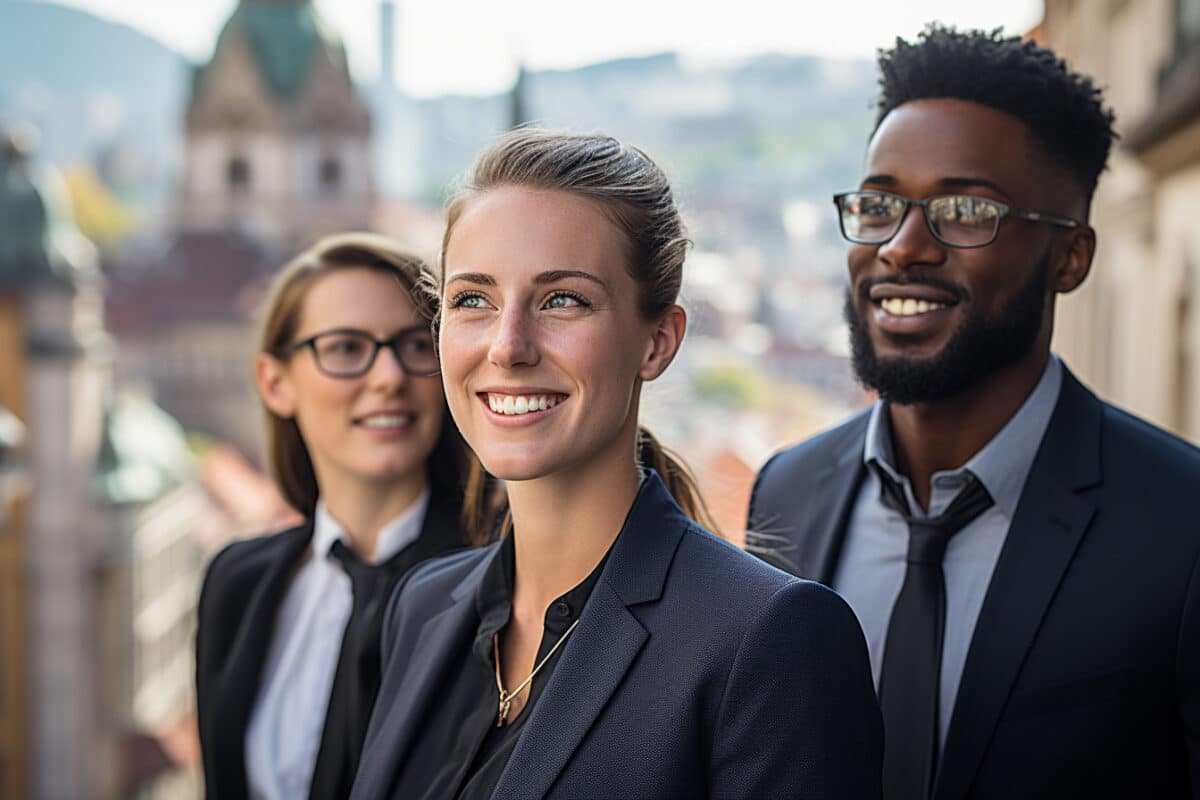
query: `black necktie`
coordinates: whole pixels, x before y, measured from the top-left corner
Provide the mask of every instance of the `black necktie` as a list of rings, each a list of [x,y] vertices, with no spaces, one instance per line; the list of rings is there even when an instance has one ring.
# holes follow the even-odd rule
[[[388,565],[372,566],[361,561],[340,539],[333,544],[330,551],[351,579],[352,609],[343,637],[309,796],[314,800],[333,800],[347,797],[357,765],[380,678],[379,671],[378,627],[381,620],[380,604],[385,598],[380,596],[393,582],[388,580]]]
[[[889,622],[879,687],[880,703],[885,726],[884,797],[888,800],[927,800],[935,773],[938,748],[938,702],[946,604],[942,563],[949,538],[994,504],[983,483],[969,473],[964,487],[941,515],[931,518],[911,516],[902,488],[881,470],[876,469],[884,488],[883,503],[901,512],[910,528],[904,581]]]

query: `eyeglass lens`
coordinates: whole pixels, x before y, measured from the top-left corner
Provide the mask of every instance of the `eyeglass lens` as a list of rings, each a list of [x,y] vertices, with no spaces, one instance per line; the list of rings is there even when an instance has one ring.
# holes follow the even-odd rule
[[[999,222],[1003,215],[1000,204],[987,198],[968,195],[948,195],[929,198],[923,203],[927,223],[932,233],[945,244],[968,247],[988,244],[995,236]],[[885,242],[895,235],[903,220],[910,201],[906,198],[882,192],[857,192],[842,196],[839,201],[841,224],[844,235],[851,241],[868,244]],[[911,205],[923,205],[914,201]]]
[[[319,335],[313,341],[313,347],[319,368],[333,375],[351,377],[366,373],[372,367],[379,348],[372,337],[364,333],[345,331]],[[431,332],[427,330],[410,330],[388,340],[383,346],[390,346],[406,373],[413,375],[429,375],[437,372],[439,368],[438,361]]]

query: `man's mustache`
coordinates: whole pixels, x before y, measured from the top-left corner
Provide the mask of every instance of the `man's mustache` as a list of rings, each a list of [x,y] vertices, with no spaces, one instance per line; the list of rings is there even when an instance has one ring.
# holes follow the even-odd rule
[[[906,275],[908,274],[862,278],[857,285],[856,292],[860,299],[865,302],[870,302],[869,294],[871,289],[877,285],[886,284],[894,286],[925,286],[943,291],[953,295],[960,302],[966,301],[969,297],[969,293],[962,287],[946,279],[937,276],[925,275]]]

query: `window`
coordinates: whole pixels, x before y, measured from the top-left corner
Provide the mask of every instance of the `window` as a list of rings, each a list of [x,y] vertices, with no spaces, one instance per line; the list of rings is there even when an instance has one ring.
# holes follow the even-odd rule
[[[323,192],[336,193],[340,185],[342,176],[340,163],[337,159],[326,157],[320,162],[318,175],[320,188]]]
[[[249,187],[251,177],[249,165],[245,159],[239,156],[235,156],[228,161],[227,168],[227,183],[231,191],[239,192],[244,191]]]

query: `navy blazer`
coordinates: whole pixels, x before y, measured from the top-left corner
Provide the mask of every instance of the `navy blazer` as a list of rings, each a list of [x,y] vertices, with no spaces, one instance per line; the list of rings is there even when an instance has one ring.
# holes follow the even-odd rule
[[[197,716],[207,797],[219,800],[236,800],[249,796],[244,758],[246,729],[257,697],[280,606],[296,572],[308,553],[314,526],[310,518],[300,526],[273,534],[233,542],[216,555],[207,569],[197,612],[196,663]],[[441,492],[432,493],[418,539],[402,551],[400,570],[420,561],[464,546],[458,515],[460,501]]]
[[[1030,471],[992,577],[971,641],[934,788],[933,800],[1009,800],[1013,798],[1200,798],[1200,530],[1195,503],[1200,494],[1200,450],[1102,402],[1065,370],[1060,396]],[[865,475],[863,452],[868,415],[860,415],[838,428],[776,455],[759,474],[751,504],[752,527],[788,538],[795,574],[828,583],[833,579],[857,492]]]
[[[582,615],[519,739],[493,795],[494,800],[704,798],[825,798],[843,800],[880,797],[881,731],[863,635],[849,607],[832,591],[771,568],[696,526],[675,503],[656,473],[646,477]],[[436,713],[440,680],[477,631],[476,589],[499,545],[433,560],[412,571],[395,591],[384,626],[384,678],[351,798],[374,800],[388,796],[395,776],[429,714]]]

